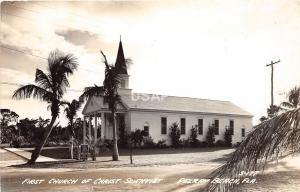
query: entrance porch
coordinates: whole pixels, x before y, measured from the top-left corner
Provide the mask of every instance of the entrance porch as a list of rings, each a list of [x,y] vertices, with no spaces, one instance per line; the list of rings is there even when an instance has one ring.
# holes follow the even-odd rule
[[[99,140],[112,140],[113,138],[113,134],[112,117],[111,113],[107,111],[103,111],[101,112],[100,112],[85,114],[83,118],[83,144],[96,145]],[[116,115],[117,138],[119,137],[120,133],[120,128],[124,130],[125,132],[125,117],[126,113],[124,112],[117,112]]]

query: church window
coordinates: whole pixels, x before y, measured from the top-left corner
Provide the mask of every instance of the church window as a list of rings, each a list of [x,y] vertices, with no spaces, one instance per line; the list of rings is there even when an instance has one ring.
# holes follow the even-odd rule
[[[161,134],[167,134],[167,118],[165,117],[161,117]]]
[[[219,120],[214,120],[214,133],[215,135],[219,135]]]
[[[245,137],[245,128],[242,128],[241,131],[241,136],[244,137]]]
[[[185,134],[186,133],[186,129],[185,131],[186,127],[186,119],[185,118],[181,118],[180,120],[181,134]]]
[[[198,133],[199,135],[203,135],[203,119],[198,119]]]
[[[230,120],[229,127],[231,134],[232,135],[234,135],[234,120]]]
[[[146,122],[144,124],[144,130],[145,136],[149,136],[149,124],[150,123]]]

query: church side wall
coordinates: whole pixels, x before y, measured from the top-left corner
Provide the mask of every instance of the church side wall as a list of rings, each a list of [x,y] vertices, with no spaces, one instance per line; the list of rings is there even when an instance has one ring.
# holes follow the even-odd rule
[[[130,122],[130,127],[132,131],[139,129],[143,130],[144,124],[147,122],[149,125],[149,133],[153,140],[156,142],[163,139],[167,141],[167,144],[170,144],[169,133],[169,128],[172,123],[177,122],[180,129],[180,118],[186,118],[186,134],[181,135],[181,139],[187,139],[190,135],[192,126],[198,125],[198,119],[203,119],[203,135],[198,135],[198,139],[201,141],[205,141],[206,136],[209,125],[213,123],[215,119],[219,119],[219,135],[215,135],[215,141],[220,140],[224,140],[224,134],[226,126],[229,126],[229,121],[234,119],[234,134],[232,138],[232,143],[241,142],[243,138],[242,135],[242,128],[245,128],[246,137],[252,128],[252,118],[250,117],[231,116],[221,115],[209,115],[211,114],[203,115],[196,114],[190,113],[192,114],[169,113],[149,112],[135,111],[131,111],[129,116]],[[161,117],[167,117],[167,134],[161,134]]]

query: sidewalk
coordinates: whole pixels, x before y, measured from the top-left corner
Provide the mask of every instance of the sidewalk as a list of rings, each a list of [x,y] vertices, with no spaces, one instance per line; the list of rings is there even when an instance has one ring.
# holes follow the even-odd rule
[[[27,160],[29,160],[31,157],[31,153],[23,150],[24,149],[12,148],[4,148],[4,149],[17,155]],[[36,161],[37,162],[49,162],[57,161],[59,160],[43,156],[40,155]]]

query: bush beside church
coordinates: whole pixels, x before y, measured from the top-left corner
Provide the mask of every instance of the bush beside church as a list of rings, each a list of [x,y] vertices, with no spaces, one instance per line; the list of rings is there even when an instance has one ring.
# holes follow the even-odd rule
[[[124,138],[120,138],[119,147],[122,148],[128,148],[130,144],[134,148],[141,148],[145,149],[150,148],[165,148],[170,147],[175,148],[190,147],[194,148],[199,147],[232,147],[232,137],[231,133],[229,129],[225,129],[224,137],[223,140],[219,140],[215,141],[214,129],[214,125],[209,126],[205,139],[201,141],[197,138],[198,136],[198,129],[196,125],[190,129],[190,135],[187,139],[181,138],[180,129],[178,124],[179,123],[175,122],[170,125],[169,130],[168,136],[170,140],[169,146],[164,138],[156,142],[154,142],[151,136],[143,131],[144,130],[137,129],[129,134],[125,134]],[[128,142],[124,142],[125,139]]]

